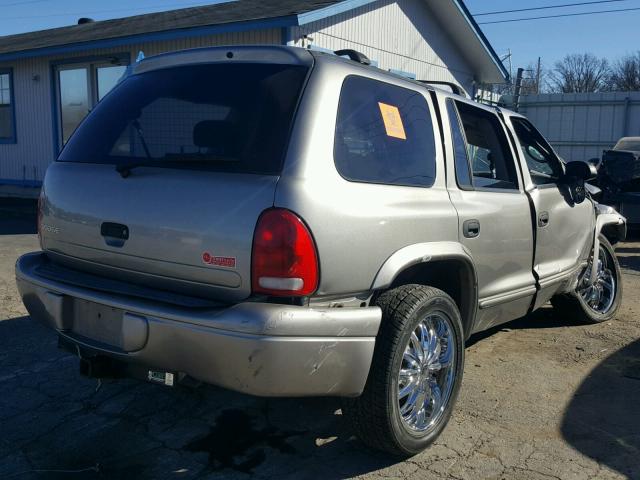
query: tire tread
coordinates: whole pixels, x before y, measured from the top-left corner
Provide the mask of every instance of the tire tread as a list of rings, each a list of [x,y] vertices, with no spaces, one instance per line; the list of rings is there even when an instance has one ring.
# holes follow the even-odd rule
[[[351,429],[368,447],[390,453],[395,456],[406,457],[407,453],[390,434],[388,427],[388,419],[391,413],[386,401],[389,386],[387,382],[393,364],[388,360],[395,350],[413,311],[431,298],[445,296],[455,305],[452,299],[444,292],[438,289],[423,285],[407,284],[385,292],[375,302],[382,310],[382,322],[378,336],[382,341],[377,341],[368,379],[364,392],[359,398],[343,400],[343,413]]]

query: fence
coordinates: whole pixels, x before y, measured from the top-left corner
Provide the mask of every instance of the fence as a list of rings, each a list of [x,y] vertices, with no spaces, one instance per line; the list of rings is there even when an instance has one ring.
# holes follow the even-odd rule
[[[560,155],[567,160],[586,160],[602,156],[602,150],[611,148],[623,136],[640,136],[640,92],[606,92],[608,93],[552,94],[528,95],[520,99],[520,112],[527,116],[549,141]]]

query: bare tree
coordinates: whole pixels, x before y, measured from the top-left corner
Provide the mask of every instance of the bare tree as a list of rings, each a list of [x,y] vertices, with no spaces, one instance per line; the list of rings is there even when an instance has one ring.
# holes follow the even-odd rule
[[[595,92],[606,90],[608,89],[609,72],[609,66],[606,59],[600,59],[592,54],[586,53],[584,54],[573,54],[565,56],[563,60],[556,62],[554,69],[549,73],[549,86],[552,91],[560,93],[572,93]]]
[[[613,91],[640,91],[640,50],[634,54],[628,55],[620,59],[613,64],[609,80],[609,89]]]
[[[538,65],[538,62],[534,63],[529,63],[525,70],[522,85],[522,95],[532,95],[545,92],[548,74],[547,69],[542,64]]]

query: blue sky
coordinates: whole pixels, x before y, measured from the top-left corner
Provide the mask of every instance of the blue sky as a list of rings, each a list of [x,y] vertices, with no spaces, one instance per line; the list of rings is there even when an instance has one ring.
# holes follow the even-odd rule
[[[543,57],[543,63],[549,66],[568,53],[590,52],[611,59],[640,49],[640,10],[617,13],[487,25],[481,26],[499,54],[506,54],[508,48],[512,50],[514,68],[536,61],[538,56]],[[212,1],[184,0],[112,0],[108,2],[96,0],[0,0],[2,11],[0,18],[0,36],[73,24],[81,16],[89,16],[97,20],[213,3]],[[477,17],[478,22],[545,15],[640,7],[640,0],[620,0],[614,2],[549,10]],[[464,0],[472,13],[573,3],[580,0],[532,0],[515,2],[511,0]]]
[[[514,68],[536,61],[539,56],[548,67],[567,54],[590,52],[598,56],[613,60],[620,56],[640,50],[640,10],[623,12],[497,24],[480,25],[499,55],[506,54],[508,49],[512,49]],[[632,8],[640,8],[640,0],[625,0],[608,3],[489,16],[476,17],[477,22],[539,16]],[[532,0],[516,2],[512,0],[464,0],[472,14],[492,11],[496,11],[574,3],[581,0]]]

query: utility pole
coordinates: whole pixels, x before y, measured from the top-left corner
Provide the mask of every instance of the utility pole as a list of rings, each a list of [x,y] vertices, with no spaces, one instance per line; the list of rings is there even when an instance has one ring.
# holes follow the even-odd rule
[[[540,94],[541,71],[541,56],[540,58],[539,56],[537,65],[536,84],[536,94]]]
[[[515,85],[514,102],[514,109],[517,113],[519,109],[519,104],[521,92],[524,69],[522,68],[518,68],[517,73]]]
[[[512,62],[512,56],[511,49],[508,49],[508,53],[500,58],[501,61],[504,65],[504,62],[508,60],[509,62],[509,82],[513,82]]]

